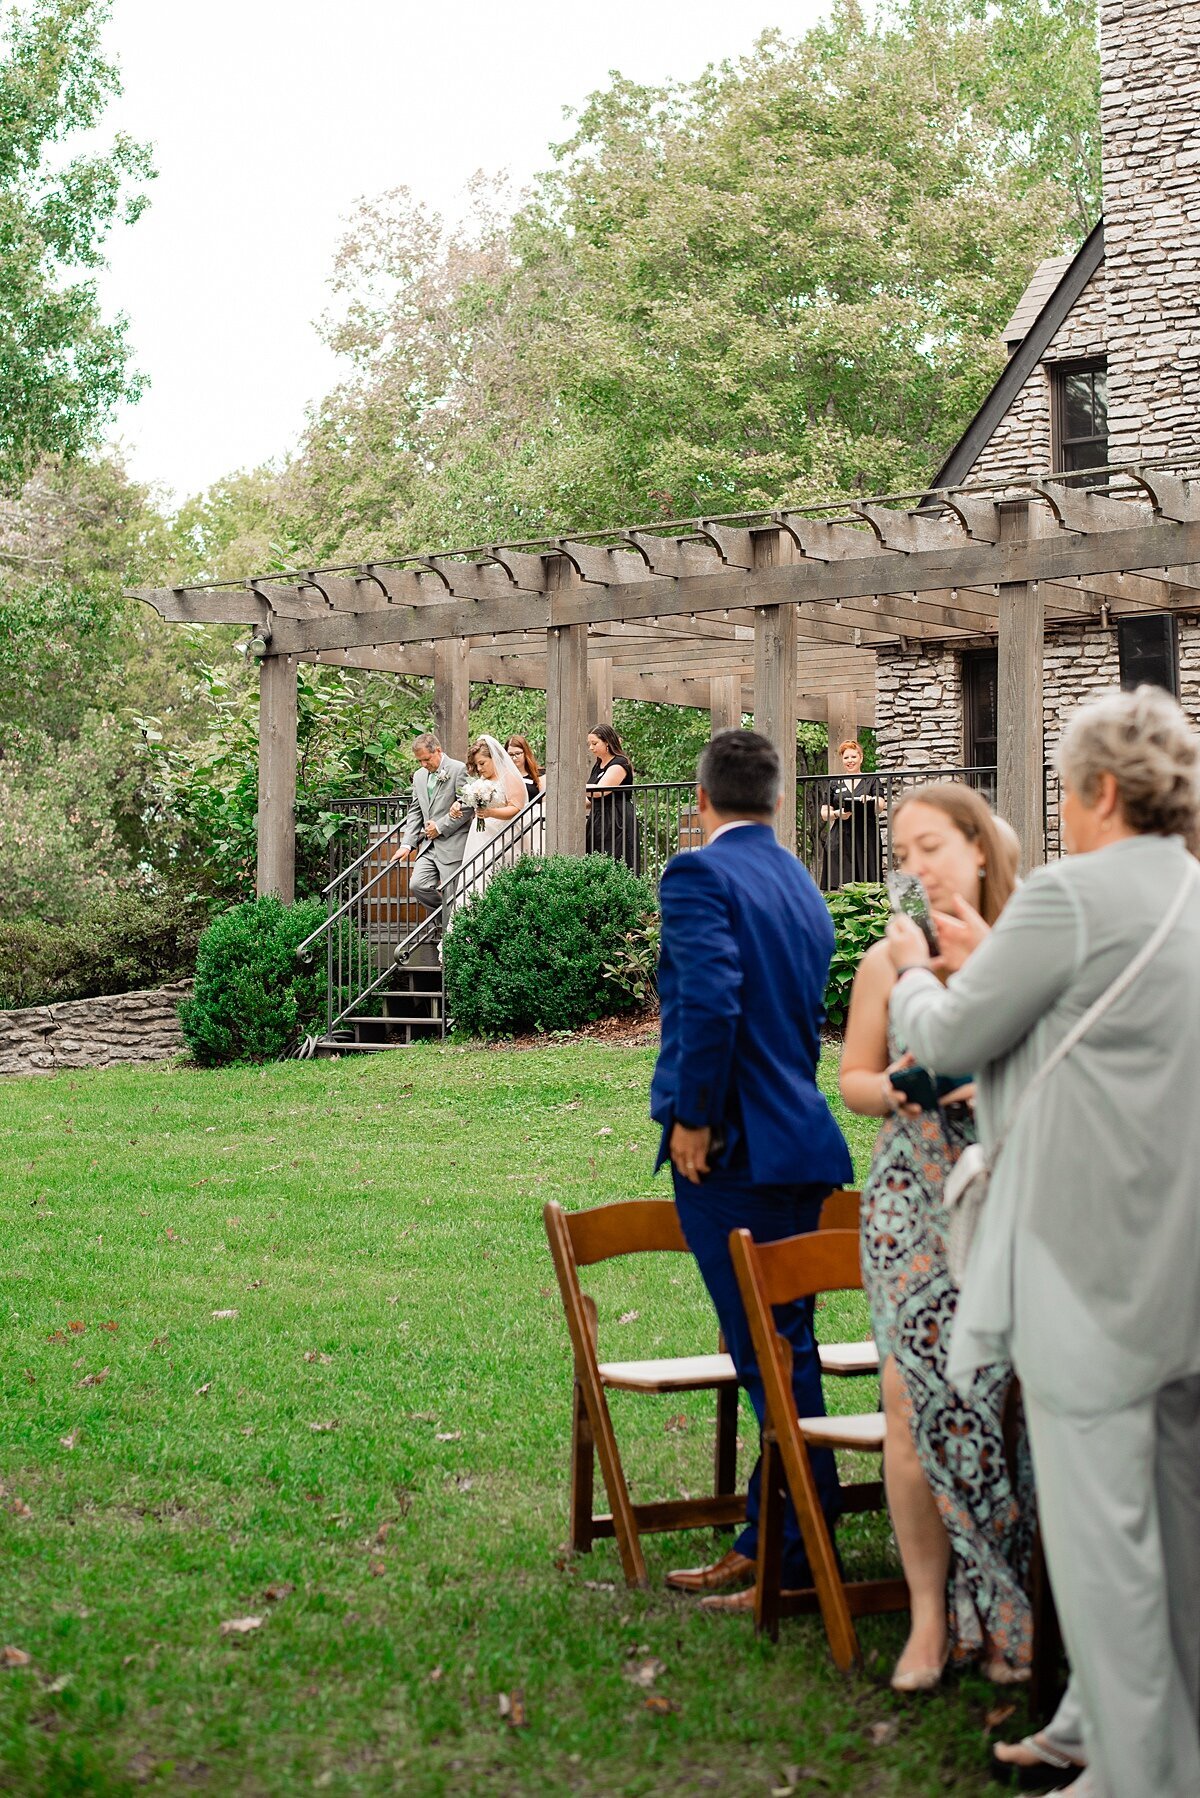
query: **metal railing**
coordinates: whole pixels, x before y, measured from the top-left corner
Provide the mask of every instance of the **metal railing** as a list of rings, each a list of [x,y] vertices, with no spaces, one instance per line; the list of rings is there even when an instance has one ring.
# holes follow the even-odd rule
[[[951,780],[970,785],[995,805],[997,776],[995,766],[932,766],[876,771],[852,777],[831,773],[798,775],[796,786],[796,850],[823,891],[833,891],[852,881],[882,878],[892,864],[888,819],[902,796],[919,786]],[[695,806],[694,781],[638,781],[629,789],[592,790],[587,841],[590,851],[613,854],[657,883],[672,854],[700,846],[703,839]],[[364,800],[336,802],[335,809],[346,809],[360,832],[375,830],[381,843],[393,835],[407,810],[407,793]],[[1057,775],[1048,766],[1045,779],[1045,854],[1051,860],[1060,854]],[[527,811],[538,813],[538,847],[534,848],[532,822],[521,826],[526,845],[517,853],[543,853],[540,800]],[[504,849],[492,849],[476,871],[475,882],[481,881],[505,857]],[[345,854],[345,845],[337,838],[331,845],[331,877],[338,873],[334,858]],[[361,863],[367,851],[361,850],[347,869]]]
[[[369,838],[364,848],[333,875],[323,892],[327,917],[299,947],[296,954],[310,961],[323,944],[327,963],[326,1035],[351,1024],[355,1019],[380,1015],[398,968],[409,964],[417,950],[435,943],[452,914],[482,889],[495,870],[526,855],[544,853],[543,801],[540,795],[474,852],[469,839],[477,825],[468,824],[468,843],[462,868],[445,884],[439,909],[425,912],[409,895],[395,853],[400,845],[408,796],[399,796],[341,803],[371,807],[361,826]]]

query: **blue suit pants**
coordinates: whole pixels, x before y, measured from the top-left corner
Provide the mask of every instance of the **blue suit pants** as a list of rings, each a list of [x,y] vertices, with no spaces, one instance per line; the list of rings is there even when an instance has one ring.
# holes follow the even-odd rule
[[[691,1184],[672,1169],[675,1198],[683,1232],[711,1298],[741,1385],[748,1393],[761,1429],[765,1414],[764,1390],[727,1240],[734,1229],[747,1228],[755,1241],[769,1242],[816,1229],[828,1185],[754,1185],[746,1169],[715,1170],[698,1185]],[[818,1352],[813,1326],[814,1302],[810,1299],[774,1308],[776,1328],[791,1346],[794,1402],[800,1417],[825,1414]],[[788,1500],[783,1525],[783,1585],[795,1589],[812,1583],[795,1509]],[[833,1451],[818,1449],[810,1454],[822,1509],[832,1525],[839,1511],[839,1487]],[[746,1525],[734,1545],[749,1558],[756,1556],[760,1505],[761,1455],[756,1463],[748,1485]]]

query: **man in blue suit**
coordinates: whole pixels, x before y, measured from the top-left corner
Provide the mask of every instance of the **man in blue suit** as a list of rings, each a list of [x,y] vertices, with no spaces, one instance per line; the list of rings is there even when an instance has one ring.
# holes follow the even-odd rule
[[[782,801],[780,757],[765,736],[735,729],[716,735],[700,757],[697,804],[706,847],[671,859],[661,882],[662,941],[659,974],[662,1040],[651,1088],[651,1114],[664,1129],[657,1167],[669,1158],[682,1229],[713,1301],[729,1352],[762,1425],[763,1389],[728,1247],[730,1231],[747,1227],[756,1240],[771,1241],[816,1228],[824,1195],[851,1177],[850,1153],[816,1082],[824,993],[835,937],[827,909],[808,871],[774,838],[773,821]],[[747,1522],[733,1549],[712,1566],[672,1572],[666,1582],[675,1589],[702,1594],[710,1608],[737,1610],[752,1608],[761,1468],[756,1464],[748,1489]],[[793,1391],[799,1416],[824,1414],[812,1300],[776,1308],[777,1327],[793,1348]],[[809,1586],[811,1578],[795,1512],[789,1503],[784,1523],[783,1582],[786,1589]],[[838,1483],[832,1451],[816,1451],[812,1460],[821,1503],[832,1522],[838,1511]]]

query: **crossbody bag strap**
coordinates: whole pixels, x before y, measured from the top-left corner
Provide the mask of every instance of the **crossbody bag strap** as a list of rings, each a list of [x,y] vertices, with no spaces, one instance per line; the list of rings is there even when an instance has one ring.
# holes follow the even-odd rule
[[[1003,1133],[994,1145],[987,1159],[988,1170],[992,1169],[1025,1103],[1101,1017],[1123,996],[1164,944],[1181,915],[1197,871],[1197,863],[1189,858],[1189,864],[1183,880],[1166,914],[1150,937],[1130,962],[1053,1049],[1036,1071],[1021,1093]]]

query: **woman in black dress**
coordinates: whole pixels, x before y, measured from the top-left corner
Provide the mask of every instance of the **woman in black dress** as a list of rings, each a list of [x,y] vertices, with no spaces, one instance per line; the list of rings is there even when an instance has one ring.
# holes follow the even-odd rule
[[[862,773],[863,750],[857,740],[847,738],[838,746],[845,776],[830,778],[827,803],[821,806],[821,816],[829,825],[825,843],[821,884],[823,892],[835,891],[852,882],[879,882],[883,879],[882,861],[881,820],[887,809],[881,782],[874,775]]]
[[[636,872],[639,864],[637,827],[632,788],[634,775],[631,763],[623,751],[619,737],[610,725],[597,724],[588,734],[588,746],[595,759],[588,781],[587,853],[601,853],[623,862]]]
[[[545,854],[545,820],[542,796],[545,791],[545,779],[540,770],[536,755],[527,738],[521,734],[513,734],[507,741],[506,748],[524,781],[529,807],[536,807],[524,822],[519,846],[522,853],[540,855]]]

